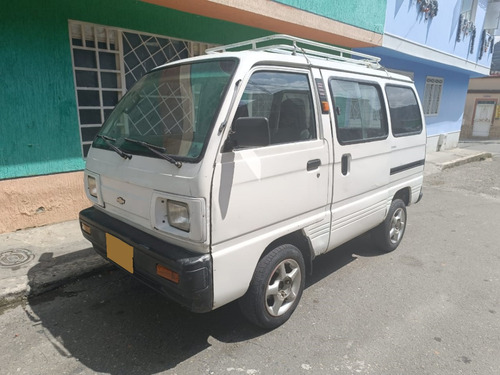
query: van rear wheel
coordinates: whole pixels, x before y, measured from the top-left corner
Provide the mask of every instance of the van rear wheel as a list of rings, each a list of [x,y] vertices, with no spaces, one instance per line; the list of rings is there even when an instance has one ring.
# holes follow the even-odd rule
[[[406,227],[407,214],[405,203],[400,199],[394,199],[391,204],[388,214],[383,223],[376,227],[373,233],[376,245],[382,252],[392,252],[398,247],[402,240]]]
[[[305,284],[305,268],[303,256],[295,246],[287,244],[274,249],[263,257],[258,263],[248,290],[239,302],[242,313],[249,321],[265,329],[274,329],[287,321],[299,303]]]

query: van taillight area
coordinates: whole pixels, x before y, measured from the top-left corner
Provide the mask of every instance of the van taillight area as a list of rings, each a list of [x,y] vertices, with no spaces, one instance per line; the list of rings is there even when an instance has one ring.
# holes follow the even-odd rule
[[[145,233],[121,221],[111,217],[98,209],[92,207],[80,212],[80,223],[83,236],[91,242],[97,253],[131,274],[136,278],[155,290],[194,312],[207,312],[213,310],[212,261],[210,255],[194,253],[185,249],[165,242],[155,237]]]

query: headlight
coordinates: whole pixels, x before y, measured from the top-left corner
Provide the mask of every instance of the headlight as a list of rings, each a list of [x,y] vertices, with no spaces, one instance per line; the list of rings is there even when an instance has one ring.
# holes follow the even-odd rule
[[[168,221],[171,226],[186,232],[190,232],[190,225],[189,208],[187,204],[185,203],[169,200],[167,202],[167,211]]]
[[[90,195],[96,198],[98,197],[97,192],[97,185],[95,177],[89,175],[87,180],[88,190]]]
[[[104,207],[104,205],[101,194],[100,189],[100,179],[99,175],[91,173],[86,171],[85,174],[85,181],[84,186],[85,184],[86,192],[87,196],[91,202],[100,206]]]
[[[176,237],[179,239],[201,243],[207,240],[207,219],[205,199],[178,195],[157,191],[153,191],[150,210],[151,220],[151,229],[158,231],[168,236]],[[99,186],[99,176],[96,176],[97,182]]]

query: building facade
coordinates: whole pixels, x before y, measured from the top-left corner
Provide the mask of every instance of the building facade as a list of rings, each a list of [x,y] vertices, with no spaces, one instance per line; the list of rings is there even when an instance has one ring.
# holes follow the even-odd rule
[[[79,210],[89,205],[84,193],[82,180],[86,154],[94,137],[104,120],[127,89],[148,70],[166,62],[203,53],[208,46],[237,42],[276,33],[283,33],[353,49],[382,57],[382,64],[385,68],[402,72],[413,77],[424,105],[428,127],[428,150],[454,147],[458,141],[469,78],[488,74],[492,53],[492,35],[498,24],[498,0],[365,0],[336,2],[300,0],[136,0],[80,1],[48,0],[42,3],[31,0],[4,3],[0,15],[0,43],[2,47],[0,105],[0,204],[3,209],[0,233],[76,218]]]
[[[470,80],[469,86],[466,99],[463,122],[460,136],[460,140],[500,140],[500,76],[489,76],[491,77],[475,78]]]
[[[427,147],[428,151],[433,151],[457,147],[463,120],[464,108],[470,78],[481,77],[489,74],[492,59],[494,34],[498,27],[499,9],[500,2],[484,0],[449,0],[445,1],[429,0],[387,0],[386,16],[382,46],[361,50],[381,57],[384,67],[401,71],[413,78],[423,105],[427,126],[428,138]]]
[[[324,1],[311,3],[303,0],[285,1],[256,0],[251,2],[239,0],[161,0],[139,1],[134,0],[82,1],[48,0],[43,3],[31,0],[4,3],[0,15],[0,43],[2,47],[0,103],[2,109],[0,119],[0,205],[2,209],[0,233],[67,220],[75,219],[79,210],[90,205],[83,191],[83,172],[86,154],[94,137],[105,118],[126,90],[146,71],[166,62],[203,53],[207,46],[236,42],[276,33],[285,33],[348,47],[380,46],[385,15],[385,0],[363,0],[331,7]]]

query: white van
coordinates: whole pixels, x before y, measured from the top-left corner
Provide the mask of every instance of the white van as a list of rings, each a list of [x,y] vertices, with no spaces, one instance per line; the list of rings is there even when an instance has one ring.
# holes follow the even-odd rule
[[[227,46],[213,48],[204,56],[177,61],[160,67],[145,75],[121,100],[102,127],[89,152],[85,172],[85,189],[94,206],[80,212],[81,231],[99,253],[151,287],[195,312],[206,312],[238,299],[244,315],[260,327],[273,328],[285,322],[297,306],[314,258],[372,229],[373,244],[383,251],[392,251],[400,244],[406,227],[406,207],[421,199],[425,155],[426,133],[421,107],[414,85],[408,77],[391,73],[380,67],[378,58],[284,35],[276,35]]]

